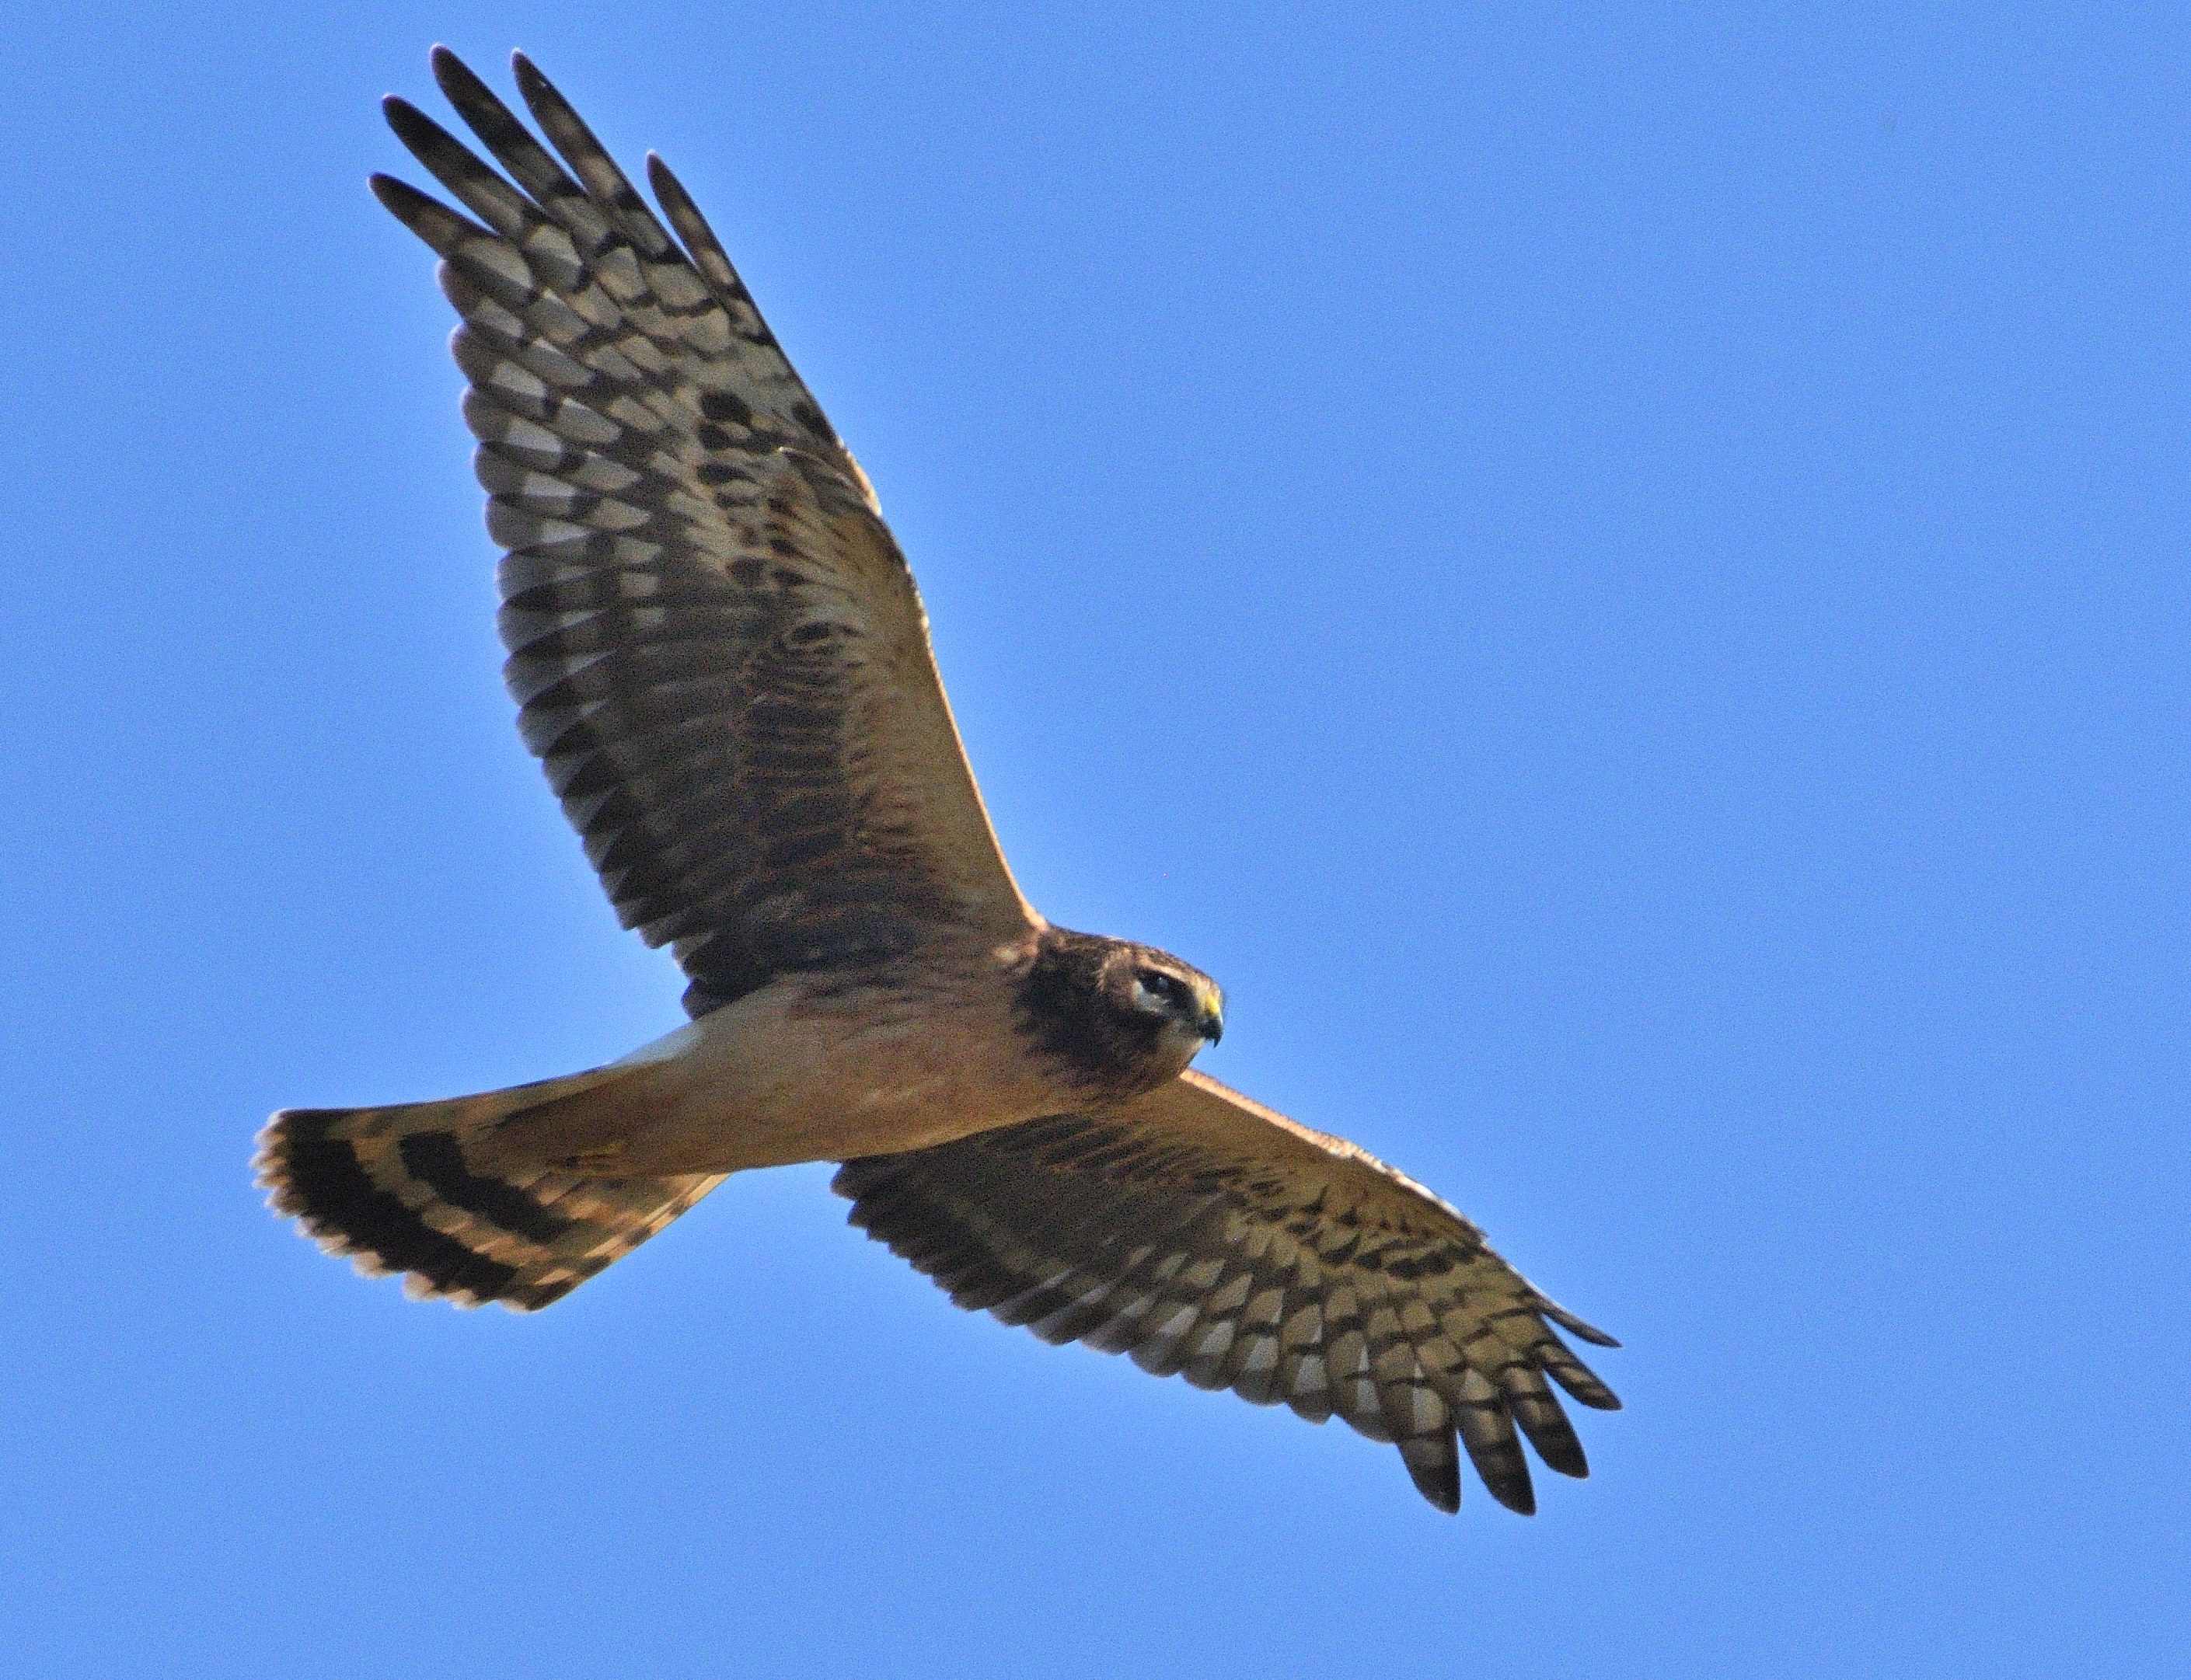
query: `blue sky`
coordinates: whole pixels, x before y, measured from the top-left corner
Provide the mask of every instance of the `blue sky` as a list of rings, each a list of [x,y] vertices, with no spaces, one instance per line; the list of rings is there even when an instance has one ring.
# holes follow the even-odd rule
[[[2162,1674],[2186,1645],[2186,711],[2191,21],[2160,7],[649,7],[66,8],[0,35],[11,180],[2,394],[15,423],[1,614],[17,699],[1,851],[11,1120],[0,1223],[0,1626],[37,1675],[967,1673]],[[506,50],[532,52],[628,164],[659,148],[689,184],[877,489],[920,580],[961,728],[1021,883],[1054,920],[1160,942],[1216,975],[1231,1005],[1211,1073],[1382,1154],[1461,1205],[1538,1283],[1627,1343],[1596,1362],[1629,1409],[1579,1421],[1596,1473],[1517,1519],[1471,1485],[1457,1520],[1420,1503],[1388,1450],[972,1318],[851,1230],[819,1166],[735,1179],[660,1240],[537,1318],[418,1306],[321,1257],[261,1210],[245,1163],[269,1110],[451,1095],[593,1065],[675,1024],[679,978],[615,923],[511,726],[492,626],[491,566],[430,257],[366,196],[367,172],[409,168],[374,105],[390,89],[439,110],[424,54],[439,38],[506,89]]]

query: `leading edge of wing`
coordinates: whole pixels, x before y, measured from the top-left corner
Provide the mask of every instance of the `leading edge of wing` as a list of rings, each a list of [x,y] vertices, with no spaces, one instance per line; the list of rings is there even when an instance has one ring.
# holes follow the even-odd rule
[[[1183,1104],[1180,1093],[1167,1088],[1154,1094],[1161,1106],[1205,1118],[1226,1111],[1278,1131],[1303,1152],[1299,1158],[1333,1157],[1373,1175],[1391,1194],[1395,1210],[1420,1203],[1480,1245],[1485,1241],[1482,1232],[1458,1209],[1418,1181],[1350,1140],[1307,1127],[1191,1067],[1180,1076],[1176,1085],[1195,1094],[1197,1100]],[[1619,1341],[1557,1304],[1534,1286],[1527,1286],[1536,1306],[1545,1317],[1588,1343],[1608,1348],[1620,1348]],[[1278,1144],[1278,1152],[1290,1155],[1294,1150]]]

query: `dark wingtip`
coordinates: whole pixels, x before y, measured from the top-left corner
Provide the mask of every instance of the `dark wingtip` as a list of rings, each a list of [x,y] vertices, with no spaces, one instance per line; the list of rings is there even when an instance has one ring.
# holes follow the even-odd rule
[[[538,91],[544,90],[552,94],[554,91],[552,85],[531,59],[520,49],[511,54],[511,67],[521,90],[529,105]]]
[[[377,171],[368,176],[368,188],[382,206],[408,225],[419,204],[432,202],[416,189],[397,178]]]
[[[1537,1505],[1532,1484],[1525,1478],[1518,1484],[1486,1482],[1487,1486],[1495,1500],[1505,1507],[1519,1515],[1528,1517],[1536,1515]]]
[[[430,149],[435,139],[443,138],[439,127],[412,102],[396,94],[385,95],[380,105],[385,121],[400,140],[416,156],[422,156],[422,148]]]
[[[645,163],[646,176],[659,203],[676,219],[680,210],[697,219],[697,210],[692,207],[690,196],[665,160],[659,153],[651,150],[646,153]]]
[[[1617,1348],[1622,1345],[1619,1341],[1540,1294],[1536,1297],[1536,1308],[1545,1318],[1585,1342],[1596,1346]]]
[[[1587,1460],[1579,1442],[1572,1438],[1551,1441],[1539,1441],[1532,1437],[1532,1444],[1543,1462],[1555,1473],[1576,1479],[1586,1479],[1590,1473]]]
[[[486,92],[485,84],[455,53],[445,46],[437,44],[430,52],[430,65],[437,84],[449,99],[461,110],[466,96],[476,97],[477,93]]]
[[[1458,1461],[1454,1461],[1444,1467],[1443,1473],[1434,1475],[1414,1474],[1417,1491],[1435,1508],[1446,1515],[1457,1515],[1461,1507],[1462,1490]]]

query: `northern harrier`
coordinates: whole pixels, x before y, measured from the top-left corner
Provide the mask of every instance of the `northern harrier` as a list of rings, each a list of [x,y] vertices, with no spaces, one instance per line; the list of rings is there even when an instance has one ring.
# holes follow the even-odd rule
[[[1460,1501],[1457,1437],[1498,1501],[1528,1513],[1534,1498],[1516,1427],[1553,1470],[1581,1477],[1586,1461],[1547,1379],[1589,1407],[1619,1404],[1550,1328],[1614,1345],[1528,1284],[1454,1207],[1348,1142],[1298,1125],[1187,1068],[1221,1027],[1221,994],[1206,975],[1157,949],[1056,928],[1023,901],[999,851],[939,684],[914,584],[863,475],[779,349],[707,223],[659,158],[648,169],[666,230],[567,104],[521,54],[515,79],[561,163],[461,62],[437,48],[436,80],[508,179],[406,101],[384,102],[394,131],[469,217],[385,176],[371,182],[381,203],[440,255],[491,534],[502,547],[499,624],[521,724],[623,922],[682,965],[690,1023],[609,1067],[480,1096],[384,1108],[282,1111],[262,1132],[257,1168],[276,1209],[368,1274],[402,1272],[413,1295],[543,1308],[659,1231],[735,1170],[832,1160],[852,1220],[973,1308],[1215,1388],[1396,1444],[1417,1489],[1447,1512]]]

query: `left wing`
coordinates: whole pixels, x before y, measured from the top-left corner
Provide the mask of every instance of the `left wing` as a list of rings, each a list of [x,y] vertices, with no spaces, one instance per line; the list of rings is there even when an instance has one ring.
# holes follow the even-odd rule
[[[558,92],[521,54],[515,66],[526,102],[568,169],[452,54],[435,49],[435,78],[507,178],[404,100],[385,105],[396,134],[470,216],[385,176],[373,181],[380,201],[441,257],[442,287],[463,319],[452,348],[472,386],[464,403],[493,536],[503,545],[501,630],[523,736],[543,765],[624,925],[671,949],[692,983],[686,1006],[697,1016],[792,972],[854,971],[897,960],[938,939],[993,945],[1043,925],[1021,899],[992,833],[938,679],[913,580],[856,467],[784,356],[700,213],[658,159],[650,176],[680,248]]]
[[[1599,1346],[1618,1343],[1551,1302],[1488,1246],[1480,1230],[1429,1191],[1344,1139],[1310,1130],[1194,1071],[1118,1110],[1041,1118],[929,1149],[846,1162],[832,1187],[855,1203],[849,1218],[951,1292],[953,1303],[1028,1327],[1045,1340],[1130,1353],[1143,1369],[1266,1404],[1282,1400],[1316,1423],[1336,1414],[1370,1439],[1396,1443],[1419,1491],[1448,1513],[1460,1503],[1457,1436],[1495,1499],[1527,1515],[1535,1501],[1516,1425],[1553,1470],[1584,1477],[1587,1461],[1546,1376],[1585,1406],[1617,1410],[1619,1401],[1556,1336],[1547,1320]]]

